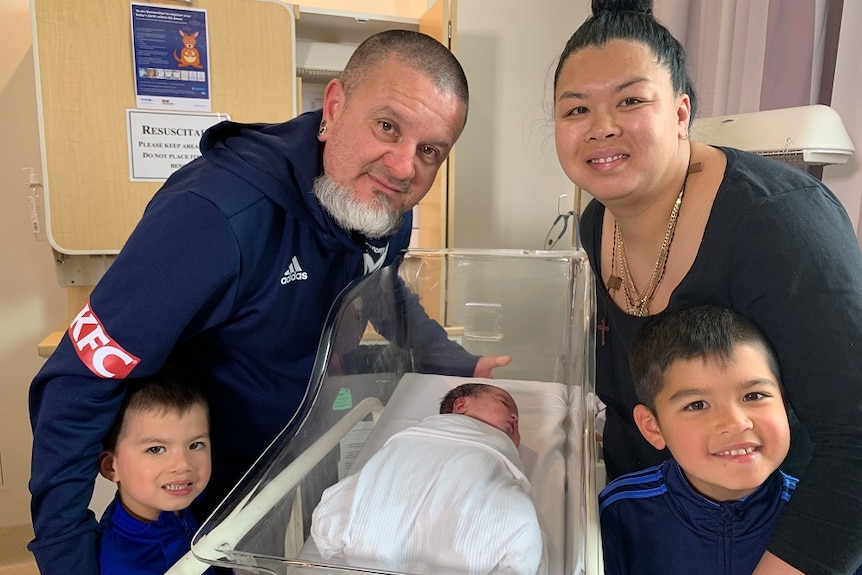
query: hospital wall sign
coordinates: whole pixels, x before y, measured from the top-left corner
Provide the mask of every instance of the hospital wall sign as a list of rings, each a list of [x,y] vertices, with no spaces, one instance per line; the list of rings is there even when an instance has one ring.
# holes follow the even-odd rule
[[[131,181],[164,181],[176,170],[201,155],[199,148],[200,139],[205,130],[215,124],[229,119],[229,115],[218,113],[192,113],[131,109],[127,109],[127,130]]]

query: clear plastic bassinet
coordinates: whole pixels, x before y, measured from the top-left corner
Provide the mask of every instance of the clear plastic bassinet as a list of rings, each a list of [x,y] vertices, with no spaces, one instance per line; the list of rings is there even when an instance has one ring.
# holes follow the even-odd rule
[[[307,394],[298,412],[193,538],[192,552],[168,573],[200,573],[200,562],[234,569],[238,573],[308,574],[399,573],[351,566],[335,558],[323,560],[309,535],[312,513],[324,490],[360,467],[391,433],[435,412],[445,390],[472,379],[428,374],[430,363],[446,369],[446,358],[436,355],[430,361],[417,346],[418,333],[427,338],[428,328],[417,329],[416,298],[427,314],[446,329],[442,334],[476,356],[512,356],[511,364],[494,370],[492,383],[508,389],[521,407],[521,456],[533,486],[531,493],[547,540],[549,574],[562,575],[602,572],[596,504],[593,383],[594,283],[584,251],[541,252],[505,250],[407,251],[399,267],[380,269],[345,289],[332,308],[321,340]]]

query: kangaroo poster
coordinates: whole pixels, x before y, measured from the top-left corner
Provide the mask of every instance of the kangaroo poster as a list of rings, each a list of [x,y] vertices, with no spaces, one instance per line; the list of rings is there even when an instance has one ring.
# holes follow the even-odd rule
[[[208,37],[206,10],[190,8],[175,8],[150,4],[131,3],[131,24],[137,108],[142,108],[180,111],[211,112]]]

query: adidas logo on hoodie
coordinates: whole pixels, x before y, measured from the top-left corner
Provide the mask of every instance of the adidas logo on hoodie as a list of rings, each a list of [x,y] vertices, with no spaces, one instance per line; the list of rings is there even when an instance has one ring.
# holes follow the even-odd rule
[[[308,276],[307,272],[303,271],[298,261],[296,256],[294,256],[291,261],[281,280],[282,285],[286,285],[293,281],[307,280]]]

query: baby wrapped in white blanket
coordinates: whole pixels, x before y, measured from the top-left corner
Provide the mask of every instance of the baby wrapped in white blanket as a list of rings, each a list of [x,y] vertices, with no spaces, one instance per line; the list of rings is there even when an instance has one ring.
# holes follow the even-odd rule
[[[430,416],[417,425],[395,434],[359,471],[326,490],[313,515],[311,533],[318,550],[325,559],[341,560],[352,566],[416,573],[440,573],[473,575],[496,574],[545,574],[547,570],[543,538],[534,506],[529,496],[530,485],[525,475],[512,435],[467,415],[446,414]]]

